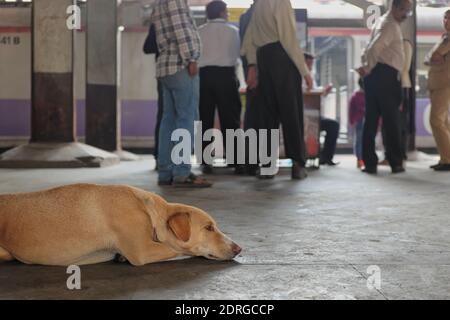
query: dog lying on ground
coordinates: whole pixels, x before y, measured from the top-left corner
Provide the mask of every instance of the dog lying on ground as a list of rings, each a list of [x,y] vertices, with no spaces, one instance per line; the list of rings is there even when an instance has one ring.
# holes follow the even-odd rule
[[[140,266],[174,258],[180,256],[199,256],[215,260],[231,260],[241,252],[241,248],[221,232],[212,218],[202,210],[181,204],[171,204],[153,193],[127,186],[106,186],[83,184],[77,184],[34,193],[0,195],[0,262],[15,260],[28,264],[60,266],[95,264],[114,260],[118,254],[135,266]]]

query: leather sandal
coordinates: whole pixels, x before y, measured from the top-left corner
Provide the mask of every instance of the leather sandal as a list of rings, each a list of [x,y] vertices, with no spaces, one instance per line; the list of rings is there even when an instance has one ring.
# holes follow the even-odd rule
[[[208,188],[212,187],[213,184],[205,179],[197,176],[195,174],[191,174],[184,180],[174,180],[172,184],[174,187],[181,188]]]

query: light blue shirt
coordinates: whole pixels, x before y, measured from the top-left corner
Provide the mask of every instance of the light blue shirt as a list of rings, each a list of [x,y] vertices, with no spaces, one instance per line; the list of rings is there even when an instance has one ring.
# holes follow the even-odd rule
[[[215,19],[209,21],[199,28],[199,33],[202,44],[202,52],[199,61],[199,67],[213,66],[224,67],[234,67],[238,64],[240,56],[240,41],[239,30],[224,19]]]

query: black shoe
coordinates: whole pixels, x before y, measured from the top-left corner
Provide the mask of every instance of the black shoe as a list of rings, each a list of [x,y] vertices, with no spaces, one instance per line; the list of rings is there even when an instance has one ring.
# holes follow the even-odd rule
[[[450,171],[450,164],[440,164],[440,165],[434,168],[434,170],[439,172]]]
[[[245,175],[247,172],[246,167],[243,165],[236,165],[234,169],[236,175]]]
[[[375,167],[366,167],[362,169],[362,172],[365,173],[373,175],[376,175],[377,173],[377,168]]]
[[[335,162],[331,160],[320,160],[320,165],[336,166],[340,164],[339,162]]]
[[[275,175],[264,175],[261,173],[261,169],[263,168],[258,168],[257,172],[256,177],[261,180],[270,180],[275,178]]]
[[[202,173],[205,174],[209,175],[213,173],[213,167],[210,165],[202,165]]]
[[[294,162],[292,169],[292,176],[291,174],[292,180],[302,180],[306,179],[308,175],[306,170],[304,166],[303,166],[299,163],[295,161]]]
[[[271,180],[275,178],[275,175],[263,175],[259,172],[256,176],[258,179],[263,180]]]
[[[159,180],[158,182],[158,186],[170,186],[174,183],[173,182],[172,180],[168,181]]]
[[[247,165],[246,168],[246,174],[250,176],[256,176],[258,174],[259,166],[260,165]]]
[[[404,172],[406,171],[404,167],[402,166],[397,166],[395,167],[394,167],[391,169],[393,174],[405,173]]]
[[[440,163],[430,166],[430,169],[435,169],[441,166],[443,164]]]

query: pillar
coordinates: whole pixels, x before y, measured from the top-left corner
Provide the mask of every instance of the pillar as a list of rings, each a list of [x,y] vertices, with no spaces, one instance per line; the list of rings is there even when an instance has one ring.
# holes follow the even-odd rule
[[[74,90],[73,76],[74,68],[73,31],[67,24],[69,16],[67,12],[69,7],[77,3],[73,0],[34,0],[32,6],[32,89],[31,98],[32,102],[31,139],[29,144],[10,150],[0,156],[0,167],[32,168],[75,167],[96,167],[118,163],[119,159],[114,155],[76,142],[75,133]]]
[[[33,45],[32,60],[32,101],[31,142],[75,142],[74,121],[74,110],[73,71],[73,31],[68,29],[66,23],[66,8],[74,3],[70,0],[53,1],[49,0],[36,0],[33,6],[33,26],[32,41]]]
[[[118,23],[118,11],[120,0],[88,0],[87,5],[87,26],[86,43],[87,47],[86,104],[86,143],[105,150],[119,154],[123,160],[134,160],[133,155],[122,151],[121,140],[121,118],[119,93],[120,47],[120,33]]]

